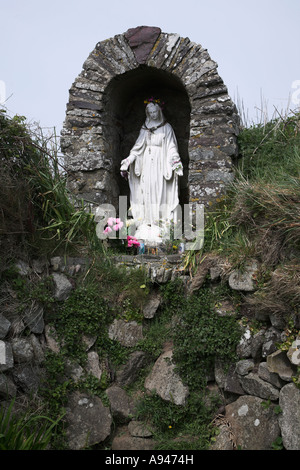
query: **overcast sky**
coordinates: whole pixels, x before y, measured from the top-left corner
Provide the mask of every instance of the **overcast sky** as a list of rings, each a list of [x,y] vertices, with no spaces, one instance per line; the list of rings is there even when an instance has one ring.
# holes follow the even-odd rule
[[[6,99],[5,105],[10,115],[18,114],[27,116],[28,121],[39,122],[42,127],[55,127],[59,134],[65,115],[69,87],[82,69],[83,63],[98,42],[112,37],[140,25],[157,26],[167,33],[177,33],[206,48],[212,59],[218,63],[218,71],[228,88],[231,98],[236,102],[241,101],[249,123],[260,120],[261,110],[267,108],[270,119],[276,107],[280,112],[300,108],[300,0],[294,0],[135,0],[0,0],[0,101]]]

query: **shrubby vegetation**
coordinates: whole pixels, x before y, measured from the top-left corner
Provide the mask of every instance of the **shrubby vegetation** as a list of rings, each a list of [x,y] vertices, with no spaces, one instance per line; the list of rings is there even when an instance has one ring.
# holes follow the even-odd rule
[[[78,384],[71,380],[62,380],[68,357],[83,365],[85,360],[84,347],[79,338],[83,334],[97,336],[96,349],[102,359],[109,359],[112,369],[124,362],[131,350],[108,338],[107,326],[115,318],[143,322],[141,311],[152,288],[142,270],[129,273],[115,266],[96,234],[94,218],[81,201],[74,201],[67,188],[65,174],[60,164],[57,151],[40,132],[33,132],[22,117],[9,118],[2,109],[0,113],[0,229],[3,261],[0,270],[2,287],[9,285],[16,293],[15,304],[37,300],[45,306],[49,322],[54,325],[59,336],[64,339],[64,346],[58,355],[49,352],[45,360],[46,382],[41,388],[39,399],[43,401],[43,414],[49,416],[49,430],[57,429],[51,445],[57,448],[62,446],[63,425],[61,421],[68,391],[81,388],[105,398],[104,391],[109,384],[109,377],[103,376],[101,383],[90,376],[84,377]],[[258,305],[261,309],[277,311],[284,315],[291,310],[298,313],[300,296],[300,270],[299,266],[300,236],[300,115],[272,120],[265,125],[256,125],[243,129],[239,137],[240,155],[236,162],[236,179],[228,189],[226,197],[206,215],[205,242],[202,250],[187,253],[183,262],[192,274],[207,253],[214,253],[223,258],[224,266],[241,268],[250,257],[260,261],[260,270],[257,280],[259,288],[255,294],[247,297],[247,303]],[[147,395],[138,407],[137,418],[153,421],[159,449],[205,449],[212,436],[211,418],[218,406],[218,399],[211,398],[208,403],[203,392],[214,359],[229,363],[235,360],[235,349],[240,336],[239,325],[234,317],[216,315],[214,307],[218,301],[233,296],[223,283],[213,291],[209,288],[209,278],[200,291],[187,298],[180,279],[159,288],[164,303],[159,314],[144,327],[145,337],[137,347],[146,352],[153,361],[161,354],[164,342],[172,339],[174,346],[174,356],[178,371],[190,390],[187,406],[183,409],[154,395]],[[12,262],[21,252],[48,257],[57,254],[84,254],[92,259],[91,267],[85,275],[78,279],[77,286],[67,301],[57,307],[51,296],[51,286],[42,282],[30,289],[10,268]],[[0,446],[11,448],[12,433],[19,439],[20,422],[12,421],[10,426],[0,431]],[[30,436],[29,429],[40,439],[40,449],[49,444],[49,433],[42,425],[39,429],[40,434],[35,434],[35,428],[26,428],[26,435]],[[129,391],[134,393],[134,387],[143,387],[144,374]],[[39,445],[33,438],[27,442],[37,449]]]

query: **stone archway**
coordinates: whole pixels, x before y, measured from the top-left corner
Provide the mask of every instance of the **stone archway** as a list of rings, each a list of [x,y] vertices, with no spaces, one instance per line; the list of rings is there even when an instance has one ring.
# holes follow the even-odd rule
[[[127,192],[119,176],[119,165],[133,144],[144,117],[143,100],[153,94],[167,103],[163,111],[175,130],[185,170],[181,185],[181,202],[202,203],[207,206],[222,196],[226,190],[226,186],[233,178],[232,159],[237,153],[236,139],[239,121],[236,107],[229,96],[227,89],[217,71],[217,65],[210,57],[206,49],[177,34],[164,33],[157,27],[141,26],[98,43],[83,65],[83,69],[72,85],[60,143],[65,157],[65,165],[70,177],[70,188],[84,199],[95,204],[110,203],[117,207],[118,196]]]

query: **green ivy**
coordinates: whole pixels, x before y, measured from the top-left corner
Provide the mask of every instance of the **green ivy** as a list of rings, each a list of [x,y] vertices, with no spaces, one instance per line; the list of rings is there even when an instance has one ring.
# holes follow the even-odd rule
[[[174,361],[177,365],[178,370],[181,377],[192,390],[204,388],[206,381],[206,377],[210,370],[214,365],[215,359],[219,359],[226,363],[234,362],[236,359],[236,347],[241,337],[241,331],[235,317],[229,316],[219,316],[215,311],[214,306],[216,302],[216,297],[209,287],[203,287],[198,293],[186,299],[184,307],[181,312],[180,321],[177,326],[174,335]]]
[[[84,361],[86,357],[85,348],[83,341],[83,335],[99,336],[107,334],[107,326],[110,316],[110,309],[105,300],[99,295],[99,291],[96,286],[91,285],[89,286],[82,286],[75,289],[67,300],[63,302],[59,308],[58,313],[54,321],[54,325],[57,332],[62,341],[64,351],[70,357],[80,361]]]

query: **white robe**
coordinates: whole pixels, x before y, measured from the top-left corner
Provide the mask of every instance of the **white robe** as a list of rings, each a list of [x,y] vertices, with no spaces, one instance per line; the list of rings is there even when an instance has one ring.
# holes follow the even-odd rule
[[[174,131],[169,123],[165,123],[164,125],[151,132],[144,127],[142,127],[138,138],[129,155],[126,160],[129,164],[129,178],[131,211],[136,224],[158,225],[161,221],[166,222],[170,221],[173,217],[173,212],[179,204],[178,189],[178,173],[182,175],[182,166],[178,151],[177,141]]]

